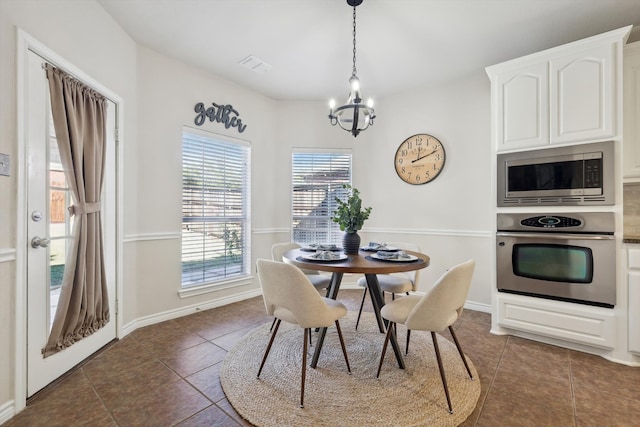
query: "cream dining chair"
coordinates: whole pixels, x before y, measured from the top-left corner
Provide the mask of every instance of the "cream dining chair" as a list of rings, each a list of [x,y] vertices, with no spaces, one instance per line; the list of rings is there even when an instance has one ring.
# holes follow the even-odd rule
[[[326,296],[329,295],[331,280],[331,276],[322,275],[318,270],[300,269],[305,274],[312,284],[319,292],[326,288]],[[286,242],[284,243],[277,243],[272,245],[271,252],[273,261],[283,262],[283,254],[291,250],[301,248],[300,244],[293,242]],[[271,328],[272,330],[276,322],[276,319],[274,318]],[[311,333],[309,338],[311,341]]]
[[[385,292],[392,293],[392,300],[395,300],[395,294],[403,294],[410,295],[408,293],[416,290],[420,274],[420,269],[416,271],[377,275],[378,282],[384,299]],[[403,250],[408,250],[417,252],[421,251],[420,246],[414,243],[402,242],[392,242],[385,244],[389,247],[394,247]],[[359,323],[367,293],[367,286],[366,277],[361,277],[356,284],[364,289],[355,328],[358,328]]]
[[[382,317],[389,321],[376,377],[379,377],[391,331],[395,324],[404,324],[408,330],[419,330],[430,331],[438,364],[439,370],[449,409],[449,413],[453,413],[452,405],[437,341],[436,333],[448,328],[471,380],[473,377],[458,340],[451,325],[457,320],[461,313],[468,294],[475,265],[475,260],[468,260],[449,269],[424,296],[412,295],[400,298],[385,305],[381,310]]]
[[[328,294],[331,282],[331,277],[326,275],[320,274],[320,272],[316,270],[301,269],[309,279],[315,288],[319,291],[326,289]],[[284,243],[279,243],[273,244],[271,249],[272,255],[272,260],[282,262],[283,260],[283,254],[291,250],[300,248],[302,246],[297,243],[293,242],[288,242]]]
[[[306,370],[306,361],[308,349],[308,337],[312,328],[324,328],[335,324],[348,372],[351,372],[345,345],[338,320],[347,314],[347,309],[343,304],[335,300],[321,296],[314,288],[306,275],[295,266],[281,262],[259,259],[256,264],[267,314],[274,316],[277,320],[264,354],[257,376],[259,378],[264,366],[282,320],[299,326],[303,331],[302,370],[301,377],[300,408],[304,407],[304,397]]]

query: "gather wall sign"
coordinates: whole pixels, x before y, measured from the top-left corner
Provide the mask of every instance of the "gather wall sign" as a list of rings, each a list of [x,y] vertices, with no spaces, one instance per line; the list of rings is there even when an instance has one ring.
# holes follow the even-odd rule
[[[233,108],[232,104],[225,105],[221,105],[211,102],[212,106],[207,108],[206,109],[204,103],[198,103],[195,105],[194,110],[197,114],[194,120],[195,125],[199,126],[203,125],[207,118],[208,118],[210,122],[214,122],[223,123],[226,129],[236,127],[239,133],[243,133],[247,126],[248,125],[242,123],[242,121],[239,117],[239,112]]]

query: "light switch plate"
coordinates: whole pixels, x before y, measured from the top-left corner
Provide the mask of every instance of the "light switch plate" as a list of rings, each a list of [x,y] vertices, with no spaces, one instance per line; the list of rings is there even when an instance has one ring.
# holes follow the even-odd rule
[[[10,174],[10,157],[9,155],[0,153],[0,175],[9,176]]]

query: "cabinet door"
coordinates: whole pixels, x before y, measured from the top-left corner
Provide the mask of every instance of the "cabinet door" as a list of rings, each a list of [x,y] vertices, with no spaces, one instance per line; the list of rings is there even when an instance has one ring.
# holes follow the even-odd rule
[[[636,353],[640,353],[640,271],[632,270],[628,274],[628,292],[629,304],[628,308],[629,312],[628,323],[628,346],[629,351]]]
[[[624,154],[623,158],[624,166],[624,178],[631,177],[636,178],[640,177],[640,42],[636,42],[625,47],[624,54],[624,79],[623,83],[624,115],[623,146]]]
[[[548,100],[548,64],[544,62],[525,67],[515,71],[501,73],[496,80],[497,85],[496,94],[498,150],[545,145],[549,143]]]
[[[551,143],[562,143],[600,139],[614,137],[614,103],[615,99],[614,64],[614,43],[595,47],[573,54],[550,60],[550,117]]]

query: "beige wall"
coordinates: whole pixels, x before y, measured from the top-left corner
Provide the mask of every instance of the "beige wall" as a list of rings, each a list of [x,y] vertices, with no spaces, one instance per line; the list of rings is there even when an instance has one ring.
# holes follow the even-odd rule
[[[242,134],[221,124],[207,122],[201,129],[250,141],[252,148],[252,258],[269,258],[271,243],[289,240],[290,196],[290,158],[293,147],[324,147],[352,149],[354,157],[354,184],[361,189],[366,203],[375,209],[363,232],[363,239],[418,242],[432,258],[432,266],[422,275],[421,288],[426,289],[433,280],[454,263],[474,256],[479,262],[469,300],[479,304],[490,304],[491,269],[489,259],[492,190],[489,166],[489,83],[481,69],[470,78],[433,88],[426,88],[378,100],[376,124],[356,138],[328,124],[326,102],[278,102],[135,44],[94,1],[65,0],[34,1],[0,0],[0,152],[13,156],[12,177],[0,177],[0,342],[8,344],[0,346],[0,410],[14,399],[14,349],[15,308],[15,261],[16,237],[17,150],[16,135],[16,26],[22,29],[124,99],[125,114],[122,132],[124,201],[123,286],[123,325],[135,325],[135,321],[259,289],[255,280],[250,285],[183,299],[179,299],[180,265],[181,132],[183,126],[193,124],[195,102],[234,104],[247,128]],[[448,155],[444,172],[436,181],[423,186],[409,186],[398,179],[392,166],[395,151],[404,138],[418,132],[431,133],[443,141]]]
[[[468,301],[488,306],[491,302],[490,286],[492,274],[490,254],[493,237],[491,213],[495,190],[491,183],[492,173],[490,151],[490,83],[481,70],[475,75],[435,87],[420,88],[381,100],[376,111],[379,117],[371,131],[371,141],[354,143],[354,179],[374,211],[365,226],[375,241],[411,241],[419,244],[422,250],[432,258],[430,266],[420,276],[420,289],[427,290],[447,268],[471,258],[476,259],[477,265]],[[416,133],[426,133],[437,137],[443,144],[447,155],[444,169],[436,179],[424,185],[409,185],[398,179],[393,163],[396,150],[403,140]]]
[[[197,305],[239,293],[259,289],[258,283],[182,299],[177,295],[180,284],[181,264],[180,255],[182,162],[181,158],[183,125],[229,137],[242,139],[251,142],[252,158],[252,212],[254,230],[269,227],[261,215],[273,211],[275,200],[271,196],[278,189],[271,175],[277,162],[272,147],[276,145],[274,138],[276,103],[265,97],[140,46],[138,52],[138,110],[137,173],[138,192],[137,209],[138,222],[134,232],[125,235],[127,250],[135,250],[137,259],[136,268],[137,308],[134,318],[124,319],[125,324],[138,318],[184,307]],[[206,103],[231,104],[238,112],[246,128],[242,134],[235,128],[226,129],[223,123],[206,121],[202,126],[196,126],[194,107],[199,102]],[[253,255],[264,257],[270,255],[254,248]]]
[[[491,303],[492,261],[490,256],[493,237],[491,213],[495,190],[491,184],[490,129],[490,84],[482,69],[475,75],[435,87],[420,88],[378,100],[376,108],[377,118],[373,126],[356,137],[328,124],[326,103],[292,102],[280,104],[277,134],[280,169],[274,172],[277,181],[289,186],[291,150],[295,147],[327,147],[351,149],[353,154],[353,182],[361,192],[365,205],[374,208],[361,233],[363,240],[416,242],[431,258],[431,266],[421,273],[420,290],[427,290],[448,267],[474,257],[477,265],[468,301],[487,309]],[[448,156],[443,172],[433,182],[417,186],[406,184],[397,177],[393,163],[396,150],[403,140],[416,133],[429,133],[440,139]],[[289,229],[290,194],[284,191],[277,195],[275,222],[271,225],[278,229]],[[289,234],[285,232],[277,234],[281,241],[289,240]]]

